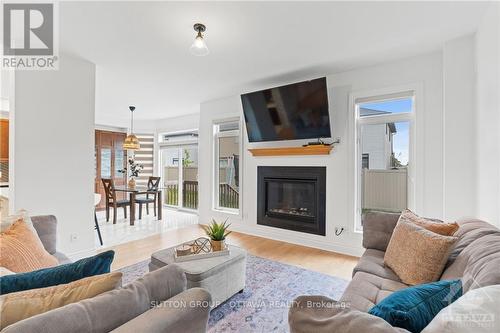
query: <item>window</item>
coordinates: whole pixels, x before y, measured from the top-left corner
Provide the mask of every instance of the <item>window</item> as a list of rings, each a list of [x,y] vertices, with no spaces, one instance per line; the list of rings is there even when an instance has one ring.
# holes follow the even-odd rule
[[[362,221],[366,214],[373,211],[394,212],[400,212],[408,207],[409,188],[408,184],[411,155],[411,147],[410,143],[413,118],[414,97],[412,92],[398,94],[356,99],[355,109],[356,115],[356,168],[357,182],[356,191],[357,195],[356,212],[356,229],[361,231]]]
[[[193,211],[198,210],[198,196],[199,192],[198,181],[198,134],[197,130],[188,130],[190,131],[164,134],[160,135],[160,172],[166,188],[164,201],[166,205],[175,207],[179,209]]]
[[[239,213],[240,201],[240,189],[241,151],[240,131],[239,120],[231,121],[214,124],[214,159],[215,163],[214,174],[214,208],[234,213]]]

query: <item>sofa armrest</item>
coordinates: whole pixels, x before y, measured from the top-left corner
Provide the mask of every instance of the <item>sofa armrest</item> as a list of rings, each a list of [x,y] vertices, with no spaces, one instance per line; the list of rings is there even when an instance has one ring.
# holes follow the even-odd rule
[[[51,215],[42,215],[38,216],[34,216],[30,217],[34,227],[46,251],[53,255],[57,250],[57,220],[55,216]]]
[[[154,333],[182,332],[199,333],[205,333],[207,330],[207,325],[211,306],[211,296],[207,290],[200,288],[192,288],[181,293],[166,301],[160,303],[155,307],[128,322],[111,332],[116,333],[143,332]]]
[[[363,247],[367,249],[375,249],[385,251],[388,245],[394,229],[401,214],[395,213],[373,212],[368,212],[363,217]]]
[[[301,296],[294,301],[289,312],[290,333],[358,333],[362,332],[377,333],[410,333],[406,330],[401,328],[394,327],[381,318],[356,310],[348,308],[348,304],[335,301],[323,296]]]
[[[185,290],[187,281],[184,272],[176,265],[169,265],[148,274],[125,286],[76,303],[71,304],[31,317],[13,324],[5,328],[2,333],[34,332],[43,333],[67,332],[78,333],[106,333],[124,324],[149,310],[155,305],[169,299]]]

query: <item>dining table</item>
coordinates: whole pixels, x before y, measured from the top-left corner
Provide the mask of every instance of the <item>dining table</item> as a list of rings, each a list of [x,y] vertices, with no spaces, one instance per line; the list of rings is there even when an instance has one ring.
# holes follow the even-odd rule
[[[157,219],[162,221],[162,192],[161,188],[150,189],[146,186],[136,186],[132,187],[127,185],[116,185],[114,188],[116,192],[124,192],[129,194],[130,206],[130,216],[129,220],[132,227],[135,223],[135,209],[136,199],[137,195],[157,194]]]

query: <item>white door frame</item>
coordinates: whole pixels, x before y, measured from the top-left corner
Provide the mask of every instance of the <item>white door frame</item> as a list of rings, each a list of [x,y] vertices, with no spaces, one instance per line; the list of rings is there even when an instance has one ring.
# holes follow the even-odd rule
[[[382,123],[388,120],[395,122],[402,121],[410,121],[408,184],[408,209],[417,210],[418,204],[422,202],[422,192],[420,186],[417,186],[417,179],[422,179],[421,176],[423,161],[423,154],[419,154],[417,159],[417,146],[422,147],[423,136],[419,132],[423,126],[417,126],[423,122],[423,91],[421,82],[379,89],[357,91],[349,94],[349,150],[352,157],[350,160],[351,178],[354,185],[350,196],[352,199],[351,203],[354,220],[354,232],[361,232],[361,201],[360,178],[361,156],[359,144],[360,125]],[[359,114],[359,109],[357,100],[364,99],[362,103],[404,98],[405,96],[413,98],[412,108],[412,112],[404,114],[394,114],[386,116],[381,116],[365,117],[360,121]],[[390,95],[400,97],[398,98],[389,98]]]

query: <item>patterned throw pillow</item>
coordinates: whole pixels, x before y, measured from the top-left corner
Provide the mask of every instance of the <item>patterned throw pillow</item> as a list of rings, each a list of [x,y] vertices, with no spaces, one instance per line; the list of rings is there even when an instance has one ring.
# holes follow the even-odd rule
[[[441,221],[437,220],[424,218],[417,215],[411,211],[407,209],[402,212],[400,216],[400,219],[416,224],[426,229],[441,235],[448,236],[453,236],[458,229],[459,229],[459,225],[455,222],[451,223],[445,223]]]
[[[62,284],[55,286],[37,289],[22,291],[0,296],[0,329],[16,322],[63,306],[69,304],[78,302],[84,299],[91,298],[107,291],[112,290],[121,286],[122,272],[113,273],[94,276],[82,279],[66,284]]]
[[[417,225],[400,219],[397,224],[388,245],[384,258],[384,264],[391,268],[405,284],[414,285],[437,281],[441,275],[452,247],[459,238],[450,236],[443,236],[428,230]]]
[[[94,256],[82,259],[76,262],[30,272],[4,276],[0,278],[0,294],[5,294],[20,291],[41,288],[69,283],[84,278],[96,275],[110,273],[110,267],[114,257],[114,251],[107,251]]]
[[[4,267],[11,271],[18,273],[31,271],[58,265],[58,260],[47,252],[44,247],[36,232],[33,232],[31,228],[21,218],[15,222],[6,230],[0,233],[0,266]]]
[[[393,326],[403,328],[413,333],[419,333],[428,325],[441,310],[449,305],[460,297],[463,293],[461,280],[444,280],[437,282],[415,286],[400,290],[393,293],[385,298],[367,312],[383,319]]]

